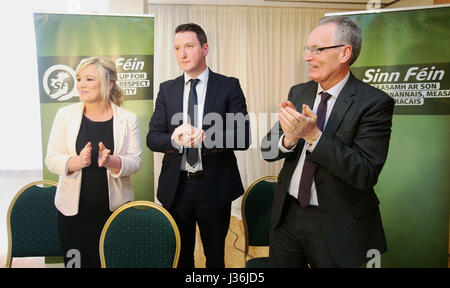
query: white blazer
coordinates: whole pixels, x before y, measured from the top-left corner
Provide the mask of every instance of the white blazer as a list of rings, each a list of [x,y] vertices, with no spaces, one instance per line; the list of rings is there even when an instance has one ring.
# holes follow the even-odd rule
[[[70,157],[77,155],[76,150],[76,142],[81,124],[84,107],[84,102],[79,102],[59,109],[56,114],[52,127],[49,138],[45,163],[49,171],[59,175],[58,185],[55,197],[55,205],[60,212],[67,216],[72,216],[78,213],[79,200],[82,175],[82,170],[68,174],[68,161]],[[115,174],[107,168],[107,175],[109,194],[109,207],[112,212],[126,202],[133,201],[134,194],[130,175],[135,174],[138,170],[141,164],[141,152],[140,135],[137,117],[134,113],[111,103],[113,114],[113,126],[114,150],[112,154],[121,158],[122,167],[119,173]]]

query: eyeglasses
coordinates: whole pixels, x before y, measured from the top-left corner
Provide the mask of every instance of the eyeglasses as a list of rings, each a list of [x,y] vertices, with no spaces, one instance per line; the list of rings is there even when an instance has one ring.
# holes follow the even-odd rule
[[[318,55],[323,51],[334,48],[345,46],[343,43],[342,45],[338,45],[325,47],[314,47],[310,48],[306,47],[303,48],[304,52],[305,53],[310,52],[310,54],[314,55]]]

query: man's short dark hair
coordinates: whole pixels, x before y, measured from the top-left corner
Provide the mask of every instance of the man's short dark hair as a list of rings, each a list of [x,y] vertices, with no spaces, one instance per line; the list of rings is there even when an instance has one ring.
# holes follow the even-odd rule
[[[207,43],[207,38],[206,34],[202,28],[198,25],[194,23],[189,23],[185,24],[182,24],[178,26],[175,30],[175,34],[179,33],[184,32],[190,31],[195,33],[202,47],[203,47],[204,44]]]

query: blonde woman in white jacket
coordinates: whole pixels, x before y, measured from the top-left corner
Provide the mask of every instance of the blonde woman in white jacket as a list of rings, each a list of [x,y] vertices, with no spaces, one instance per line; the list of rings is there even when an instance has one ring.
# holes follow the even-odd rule
[[[141,154],[140,135],[137,116],[132,112],[120,107],[122,100],[122,92],[116,83],[117,75],[115,64],[110,59],[103,57],[92,57],[81,61],[76,70],[77,81],[76,85],[80,98],[80,102],[59,109],[55,117],[49,139],[45,163],[49,171],[59,175],[58,187],[55,198],[55,204],[58,210],[58,229],[66,266],[72,255],[66,255],[69,250],[76,249],[79,253],[82,267],[100,267],[98,244],[102,227],[113,211],[123,204],[134,199],[133,189],[130,176],[138,171],[141,164]]]

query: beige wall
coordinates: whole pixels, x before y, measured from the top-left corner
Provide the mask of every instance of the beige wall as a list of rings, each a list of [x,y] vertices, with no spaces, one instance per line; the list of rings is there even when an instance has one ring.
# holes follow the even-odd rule
[[[125,0],[127,1],[119,0],[110,0],[109,3],[109,12],[113,14],[131,14],[135,15],[144,14],[144,2],[147,3],[147,1],[145,0]]]
[[[434,1],[432,0],[410,0],[406,1],[405,0],[394,3],[387,8],[398,8],[405,7],[422,6],[430,6],[434,4]]]
[[[119,0],[109,0],[109,13],[116,14],[142,14],[150,12],[151,13],[151,4],[183,4],[210,5],[214,3],[224,5],[241,5],[258,6],[269,5],[262,0],[243,0],[235,1],[237,0],[221,1],[191,0],[180,1],[164,0],[125,0],[127,1]],[[387,8],[400,8],[404,7],[427,6],[443,3],[449,3],[450,1],[444,0],[401,0],[388,6]],[[283,7],[286,6],[298,6],[305,5],[293,2],[270,2],[270,5]],[[330,5],[323,3],[318,4],[308,4],[308,6],[314,6],[325,8]],[[340,8],[346,9],[350,8],[353,6],[344,5]],[[150,6],[150,11],[144,11],[144,6]],[[354,10],[365,10],[358,7],[359,8]],[[339,8],[335,5],[331,8]],[[150,5],[146,4],[150,2]]]

